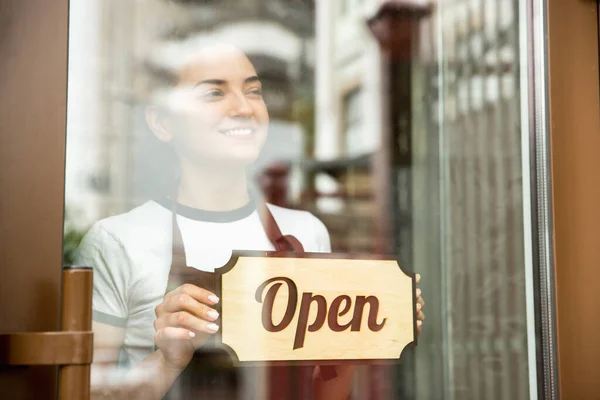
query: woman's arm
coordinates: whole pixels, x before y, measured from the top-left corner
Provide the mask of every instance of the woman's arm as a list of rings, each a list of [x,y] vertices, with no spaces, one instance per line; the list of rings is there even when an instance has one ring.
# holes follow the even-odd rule
[[[118,360],[125,333],[125,329],[93,321],[92,328],[94,335],[94,356],[91,374],[91,400],[104,399],[162,399],[180,373],[181,369],[171,365],[164,358],[160,350],[151,354],[132,370],[125,372],[120,372],[118,366]]]
[[[147,357],[133,369],[123,374],[118,374],[117,364],[119,352],[125,335],[125,329],[95,322],[93,326],[96,357],[92,366],[93,378],[91,391],[92,399],[162,399],[179,375],[189,363],[196,349],[200,347],[209,336],[217,332],[218,326],[212,322],[218,318],[218,313],[210,307],[217,303],[218,299],[214,294],[195,286],[185,284],[168,293],[155,310],[156,316],[154,341],[158,349]]]

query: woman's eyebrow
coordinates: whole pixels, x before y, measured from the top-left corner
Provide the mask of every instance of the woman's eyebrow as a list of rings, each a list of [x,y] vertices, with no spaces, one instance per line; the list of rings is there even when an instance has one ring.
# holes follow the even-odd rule
[[[262,83],[260,82],[260,78],[258,76],[254,75],[255,76],[251,76],[245,79],[244,83],[246,84],[258,82],[258,83]]]
[[[205,84],[215,85],[219,86],[223,86],[227,83],[225,80],[219,79],[206,79],[196,83],[194,86],[195,87]],[[254,83],[256,82],[261,83],[259,77],[255,75],[249,77],[244,80],[244,84]]]
[[[193,86],[196,87],[204,84],[208,84],[221,86],[226,84],[226,81],[221,79],[207,79],[198,82]]]

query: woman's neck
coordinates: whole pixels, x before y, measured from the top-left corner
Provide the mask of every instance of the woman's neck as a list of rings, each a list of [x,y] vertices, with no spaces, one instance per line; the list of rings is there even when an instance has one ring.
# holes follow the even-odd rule
[[[247,204],[249,201],[246,173],[244,168],[234,168],[210,167],[206,166],[189,168],[183,165],[181,167],[181,179],[179,185],[177,196],[177,201],[181,204],[186,206],[209,211],[228,211],[240,208]]]

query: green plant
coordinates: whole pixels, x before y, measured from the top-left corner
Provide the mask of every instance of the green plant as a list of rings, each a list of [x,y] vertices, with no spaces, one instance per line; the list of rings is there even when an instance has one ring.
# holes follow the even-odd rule
[[[65,212],[65,220],[63,242],[63,265],[73,265],[75,262],[75,253],[87,231],[88,230],[78,227],[73,223],[74,215],[72,209],[67,209]]]
[[[73,265],[75,262],[75,253],[79,245],[85,234],[85,231],[78,230],[74,228],[70,227],[65,227],[63,246],[63,265]]]

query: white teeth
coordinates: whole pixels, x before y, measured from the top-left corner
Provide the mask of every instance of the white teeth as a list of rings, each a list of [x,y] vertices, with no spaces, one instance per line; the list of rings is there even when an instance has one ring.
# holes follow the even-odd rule
[[[224,132],[225,135],[230,136],[241,136],[248,135],[252,134],[252,129],[231,129],[233,130],[228,130]]]

